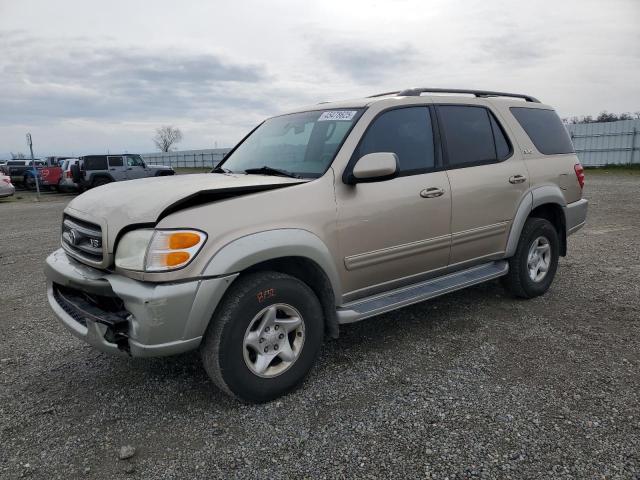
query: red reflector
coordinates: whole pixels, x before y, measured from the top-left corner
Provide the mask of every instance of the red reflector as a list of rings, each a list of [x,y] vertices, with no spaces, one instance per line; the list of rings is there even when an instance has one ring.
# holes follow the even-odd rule
[[[584,167],[579,163],[578,163],[574,165],[574,168],[578,182],[581,188],[585,187],[584,186],[585,180]]]

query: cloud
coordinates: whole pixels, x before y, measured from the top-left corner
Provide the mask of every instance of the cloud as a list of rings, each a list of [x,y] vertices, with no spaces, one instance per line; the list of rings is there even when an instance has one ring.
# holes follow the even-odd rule
[[[3,90],[0,94],[0,107],[5,122],[18,123],[47,118],[88,118],[119,119],[188,116],[210,112],[233,105],[237,109],[265,110],[269,108],[268,102],[243,93],[268,80],[269,76],[262,65],[233,62],[215,54],[194,53],[176,48],[163,49],[133,48],[124,46],[96,45],[88,39],[77,39],[65,42],[64,47],[12,33],[0,36],[3,55],[0,59],[0,70],[3,76]]]
[[[332,67],[336,73],[346,76],[356,82],[363,84],[375,83],[386,78],[397,76],[404,66],[411,64],[417,54],[416,49],[407,44],[391,47],[379,47],[347,40],[340,42],[325,42],[319,39],[315,39],[311,43],[312,54],[320,57]]]

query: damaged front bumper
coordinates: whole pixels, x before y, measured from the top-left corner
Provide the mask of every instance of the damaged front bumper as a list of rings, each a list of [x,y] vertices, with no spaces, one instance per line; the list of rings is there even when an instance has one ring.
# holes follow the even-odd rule
[[[213,278],[204,278],[181,282],[165,283],[141,282],[118,274],[89,267],[67,256],[60,248],[46,259],[47,293],[49,302],[56,316],[71,333],[104,352],[143,357],[172,355],[197,348],[218,303],[237,274]]]

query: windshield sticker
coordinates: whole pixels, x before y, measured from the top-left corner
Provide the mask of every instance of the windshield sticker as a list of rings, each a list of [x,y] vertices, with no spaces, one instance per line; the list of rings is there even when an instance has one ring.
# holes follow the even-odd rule
[[[318,119],[318,121],[349,121],[353,119],[357,112],[358,111],[339,110],[334,111],[326,111],[322,113]]]

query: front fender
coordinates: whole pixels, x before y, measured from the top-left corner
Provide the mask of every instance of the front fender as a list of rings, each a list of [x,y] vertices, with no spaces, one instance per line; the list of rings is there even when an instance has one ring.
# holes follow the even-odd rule
[[[215,254],[208,263],[202,273],[203,276],[221,276],[240,272],[259,263],[284,257],[303,257],[313,261],[324,271],[331,284],[336,299],[342,298],[342,291],[336,267],[329,249],[319,237],[308,231],[300,229],[277,229],[248,235],[237,239],[226,245]]]

